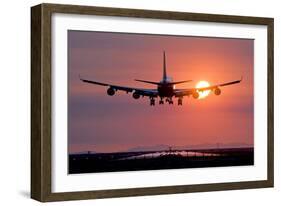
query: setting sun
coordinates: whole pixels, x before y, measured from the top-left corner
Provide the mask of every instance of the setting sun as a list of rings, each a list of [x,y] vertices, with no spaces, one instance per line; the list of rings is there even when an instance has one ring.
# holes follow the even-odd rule
[[[202,88],[210,86],[210,84],[206,81],[200,81],[196,84],[196,88]],[[205,90],[207,91],[203,91],[199,92],[199,99],[202,99],[208,96],[210,92],[210,90]]]

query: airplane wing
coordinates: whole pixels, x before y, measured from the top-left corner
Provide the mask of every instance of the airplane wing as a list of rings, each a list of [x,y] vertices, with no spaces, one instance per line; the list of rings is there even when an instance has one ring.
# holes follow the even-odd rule
[[[207,87],[197,88],[178,89],[175,90],[175,96],[178,97],[188,96],[198,92],[200,92],[208,90],[212,90],[219,89],[219,87],[222,87],[234,84],[240,83],[242,80],[242,76],[240,80],[237,80],[229,82],[218,84],[212,85]],[[220,90],[219,93],[220,95]]]
[[[115,91],[113,92],[120,90],[120,91],[124,91],[128,93],[132,92],[136,92],[138,95],[142,96],[157,97],[158,95],[158,91],[155,89],[149,89],[135,88],[122,86],[109,84],[100,82],[93,81],[91,80],[83,79],[80,77],[79,77],[81,81],[85,82],[86,83],[94,84],[107,87],[112,89]]]

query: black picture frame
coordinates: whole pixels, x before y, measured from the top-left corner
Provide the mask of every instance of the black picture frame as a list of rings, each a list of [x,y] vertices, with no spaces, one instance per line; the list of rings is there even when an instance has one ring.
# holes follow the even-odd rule
[[[270,18],[206,14],[163,11],[142,10],[85,6],[71,5],[47,4],[41,4],[31,8],[31,197],[42,202],[102,198],[132,196],[151,195],[211,191],[243,189],[273,187],[274,183],[274,98],[274,86],[273,57],[274,35],[274,20]],[[159,19],[178,20],[200,22],[215,22],[239,24],[259,25],[263,25],[267,26],[267,78],[268,82],[267,111],[267,140],[268,144],[267,149],[267,180],[224,183],[189,185],[175,185],[156,187],[125,189],[102,190],[73,192],[53,193],[51,189],[52,184],[51,153],[51,123],[52,119],[51,106],[51,89],[52,85],[51,72],[51,16],[55,13],[62,13],[84,15],[93,15]]]

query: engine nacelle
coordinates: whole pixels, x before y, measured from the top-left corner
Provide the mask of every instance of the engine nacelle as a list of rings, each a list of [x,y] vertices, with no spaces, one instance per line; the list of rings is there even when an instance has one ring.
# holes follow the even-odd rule
[[[214,90],[214,94],[216,95],[220,95],[221,93],[221,89],[217,88]]]
[[[135,92],[134,91],[133,95],[132,95],[134,99],[139,99],[140,98],[140,94],[139,94]]]
[[[198,99],[199,97],[199,93],[198,92],[194,92],[193,94],[192,92],[192,95],[194,99]]]
[[[109,96],[113,96],[115,94],[115,90],[114,89],[110,87],[109,89],[108,87],[107,93]]]

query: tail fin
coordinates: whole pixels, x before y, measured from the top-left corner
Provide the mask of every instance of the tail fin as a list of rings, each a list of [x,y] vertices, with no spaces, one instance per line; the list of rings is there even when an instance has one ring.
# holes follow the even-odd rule
[[[167,76],[166,71],[166,58],[165,51],[163,51],[163,80],[166,80]]]

